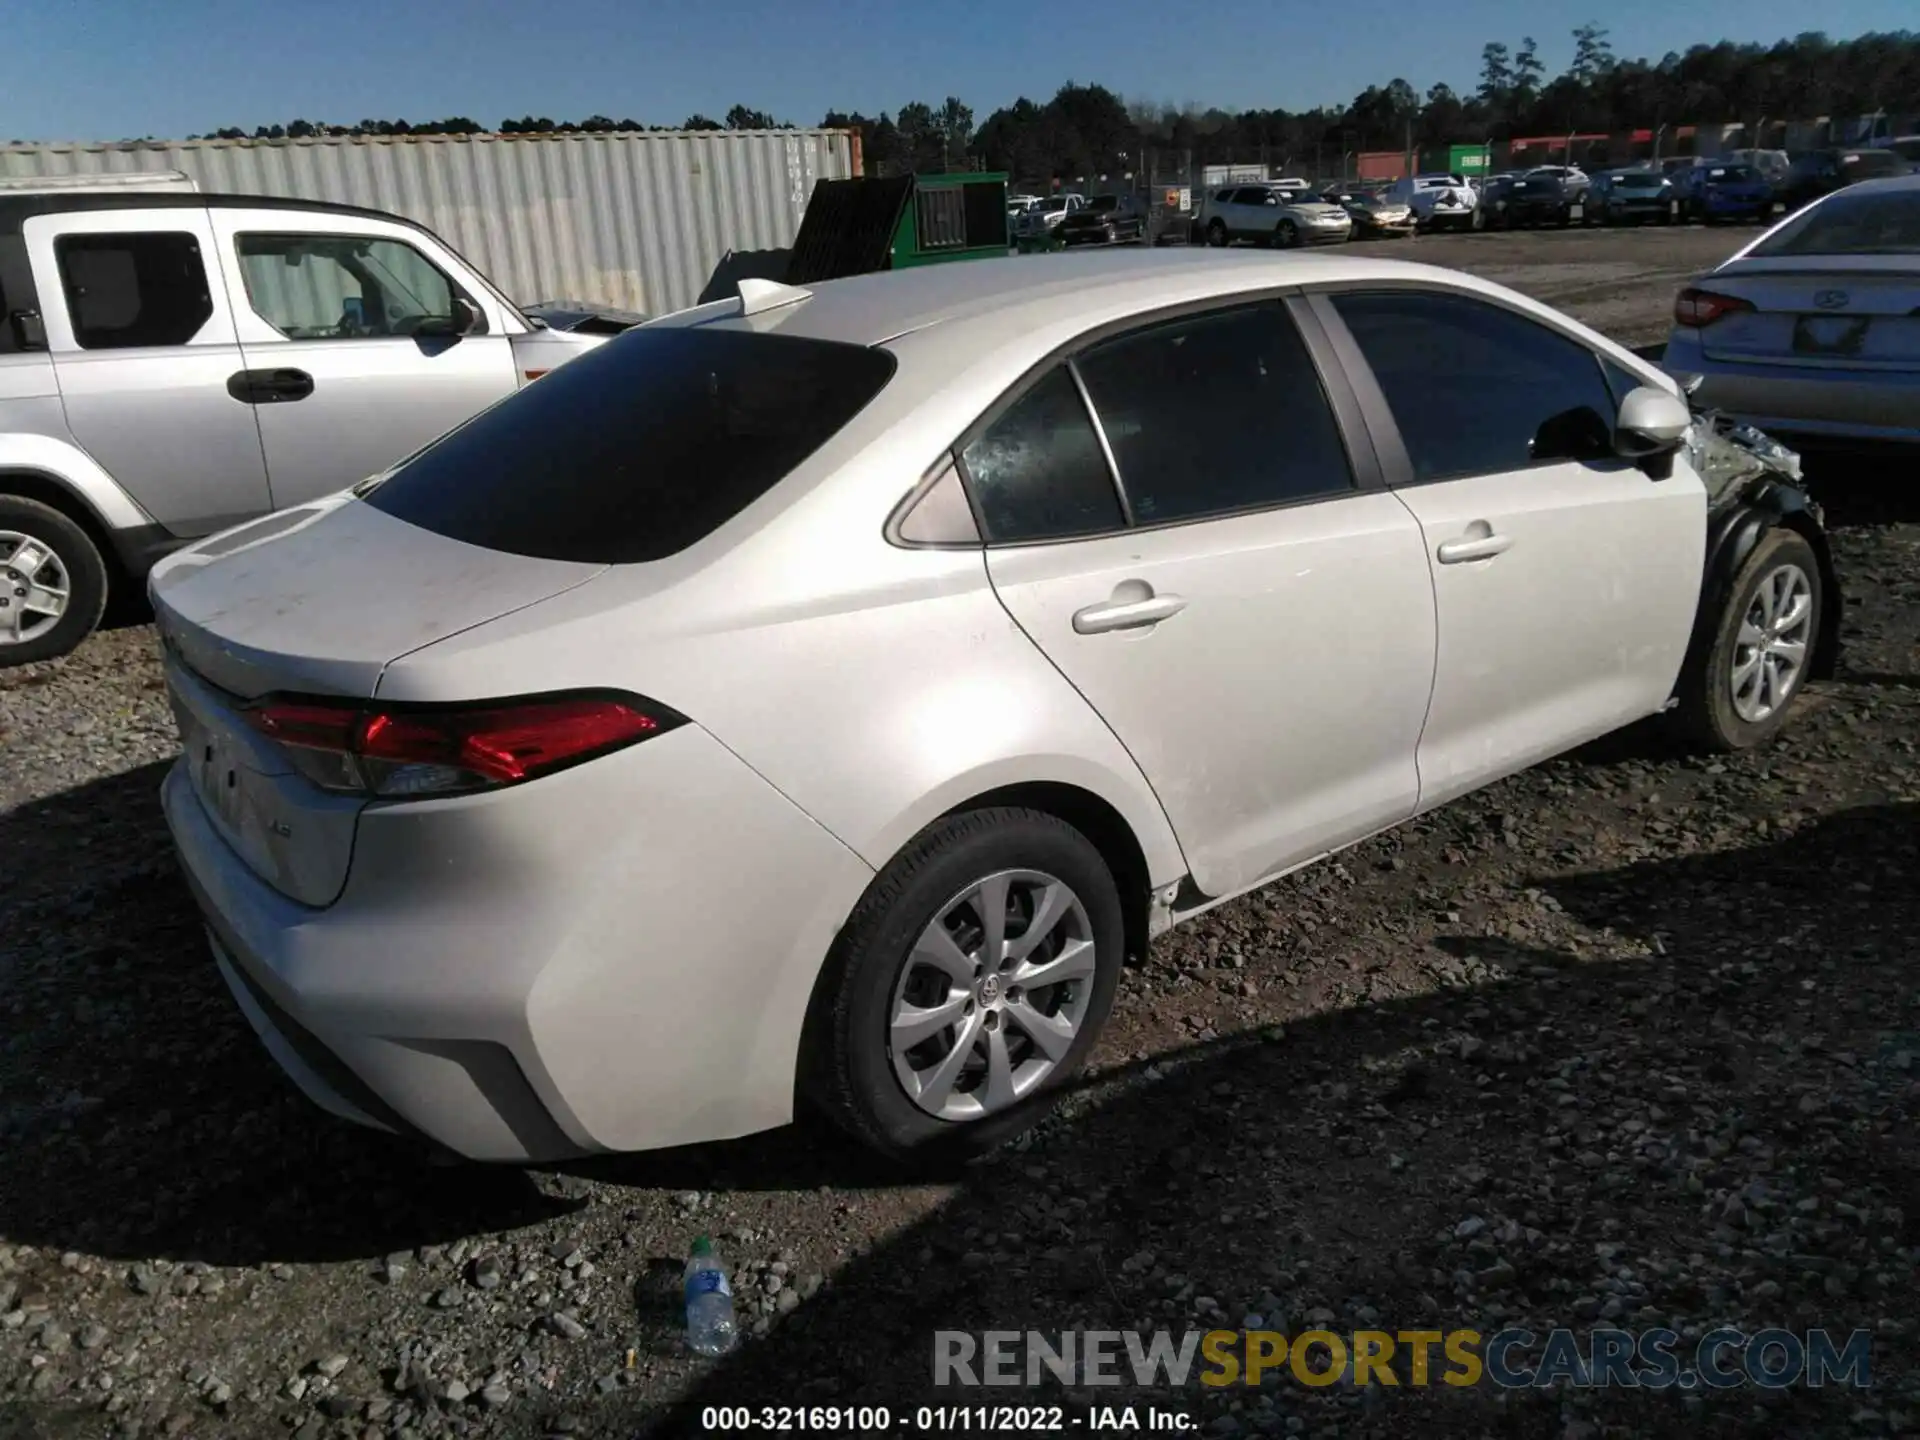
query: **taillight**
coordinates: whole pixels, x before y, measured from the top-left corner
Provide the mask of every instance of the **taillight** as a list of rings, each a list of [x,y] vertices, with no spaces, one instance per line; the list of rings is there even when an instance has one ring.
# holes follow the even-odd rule
[[[471,705],[386,705],[271,695],[243,712],[255,730],[278,743],[301,774],[324,790],[381,798],[442,795],[497,788],[526,781],[663,733],[684,723],[684,717],[649,701],[626,695],[568,694]]]
[[[1675,300],[1673,313],[1676,324],[1692,328],[1706,327],[1731,313],[1753,310],[1753,305],[1745,299],[1693,287],[1689,287],[1680,291]]]

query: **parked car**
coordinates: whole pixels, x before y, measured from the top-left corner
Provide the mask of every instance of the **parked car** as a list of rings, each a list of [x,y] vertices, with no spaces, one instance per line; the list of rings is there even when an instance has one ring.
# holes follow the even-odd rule
[[[1583,206],[1583,218],[1589,222],[1610,225],[1637,223],[1648,220],[1671,224],[1675,202],[1673,185],[1666,176],[1655,170],[1633,168],[1600,172],[1592,177]]]
[[[1093,197],[1086,208],[1069,215],[1061,224],[1058,232],[1065,245],[1132,243],[1144,241],[1146,229],[1146,210],[1133,195],[1101,195]]]
[[[1499,214],[1502,226],[1523,227],[1547,225],[1566,226],[1572,221],[1572,205],[1561,181],[1553,175],[1527,175],[1514,182],[1503,194],[1504,208]]]
[[[1749,165],[1759,172],[1771,185],[1779,186],[1784,183],[1791,169],[1791,157],[1787,151],[1780,149],[1740,148],[1727,152],[1722,158],[1725,163]]]
[[[1706,744],[1741,749],[1777,732],[1807,675],[1827,673],[1841,604],[1819,525],[1790,484],[1708,487],[1691,459],[1692,417],[1677,385],[1627,350],[1527,297],[1464,274],[1349,255],[1269,257],[1149,250],[926,268],[752,293],[639,326],[358,488],[196,544],[155,568],[151,589],[185,750],[163,786],[164,811],[227,984],[274,1058],[325,1108],[478,1159],[523,1162],[719,1139],[786,1123],[799,1096],[890,1156],[952,1156],[1006,1140],[1046,1110],[1094,1046],[1126,957],[1186,918],[1551,755],[1669,708]]]
[[[1414,234],[1415,226],[1411,209],[1404,203],[1388,199],[1383,193],[1335,187],[1322,192],[1319,198],[1326,203],[1338,206],[1351,218],[1351,238],[1403,238]]]
[[[1402,178],[1387,192],[1390,200],[1408,205],[1419,229],[1468,229],[1474,226],[1479,194],[1459,174],[1423,174]]]
[[[1892,138],[1883,142],[1881,147],[1897,155],[1916,169],[1920,171],[1920,135],[1907,135]]]
[[[1209,196],[1192,225],[1197,238],[1217,248],[1241,241],[1282,247],[1347,241],[1353,225],[1347,212],[1291,185],[1275,181],[1251,185],[1225,187]]]
[[[1868,180],[1895,177],[1911,173],[1912,165],[1893,150],[1866,148],[1831,148],[1801,153],[1793,157],[1787,178],[1780,188],[1778,197],[1789,212],[1846,186]]]
[[[1063,193],[1044,198],[1011,219],[1010,230],[1015,239],[1044,239],[1053,235],[1070,215],[1077,213],[1086,207],[1086,198],[1076,193]]]
[[[1764,220],[1774,212],[1774,189],[1757,169],[1747,165],[1709,163],[1694,166],[1679,172],[1674,188],[1683,219],[1711,224],[1726,220]]]
[[[1700,377],[1700,399],[1800,443],[1870,440],[1920,444],[1920,175],[1850,185],[1801,209],[1679,293],[1663,364],[1672,373]]]
[[[1557,181],[1568,204],[1582,204],[1591,179],[1583,167],[1570,165],[1545,165],[1534,167],[1525,172],[1525,179],[1548,178]]]
[[[261,197],[140,192],[131,186],[0,190],[0,544],[11,557],[15,595],[0,595],[0,667],[63,655],[93,631],[112,590],[137,587],[157,556],[255,514],[308,502],[378,472],[620,328],[619,315],[565,313],[563,329],[528,316],[430,230],[397,216],[345,206]]]

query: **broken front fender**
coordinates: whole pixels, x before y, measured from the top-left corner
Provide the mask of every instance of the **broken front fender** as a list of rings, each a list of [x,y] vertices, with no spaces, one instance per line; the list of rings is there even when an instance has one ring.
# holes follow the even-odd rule
[[[1822,595],[1821,621],[1808,674],[1817,679],[1830,679],[1837,671],[1844,600],[1820,509],[1807,493],[1798,454],[1752,427],[1715,413],[1698,415],[1685,443],[1690,461],[1703,478],[1709,497],[1709,519],[1701,601],[1695,628],[1696,644],[1709,639],[1743,565],[1770,529],[1790,528],[1807,541],[1819,564]]]

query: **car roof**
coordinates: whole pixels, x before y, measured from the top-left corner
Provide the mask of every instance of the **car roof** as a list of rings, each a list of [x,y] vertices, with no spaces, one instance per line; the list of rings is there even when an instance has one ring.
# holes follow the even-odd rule
[[[968,334],[978,336],[982,354],[999,346],[1006,332],[1037,330],[1096,309],[1140,312],[1302,284],[1412,279],[1482,289],[1485,283],[1439,267],[1372,257],[1295,253],[1188,251],[1171,247],[1124,253],[1067,254],[983,259],[857,276],[814,284],[804,301],[742,317],[736,300],[723,300],[656,320],[655,325],[710,324],[871,346],[937,325],[959,347]],[[971,358],[961,350],[952,357],[956,365]]]
[[[37,215],[123,209],[170,209],[229,208],[280,209],[347,215],[395,222],[428,233],[426,227],[404,215],[331,201],[224,193],[209,194],[152,191],[76,192],[51,189],[42,191],[0,192],[0,233],[18,233],[22,222]]]

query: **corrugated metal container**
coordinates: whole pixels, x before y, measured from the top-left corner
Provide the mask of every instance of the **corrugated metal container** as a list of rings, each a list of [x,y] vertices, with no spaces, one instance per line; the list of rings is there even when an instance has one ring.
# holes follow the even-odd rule
[[[581,300],[654,315],[693,305],[725,253],[784,249],[792,244],[815,182],[857,174],[851,133],[837,129],[495,136],[332,137],[308,140],[147,142],[0,146],[0,177],[179,171],[191,177],[203,192],[252,194],[332,201],[390,211],[423,223],[453,244],[516,301]]]
[[[1363,152],[1357,156],[1356,174],[1358,179],[1368,181],[1397,180],[1406,175],[1406,158],[1403,152]]]

